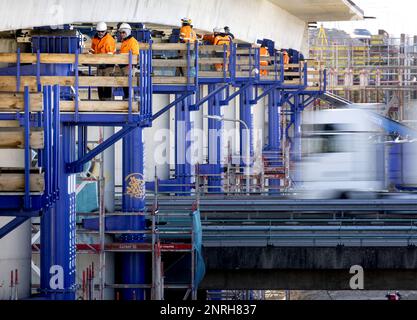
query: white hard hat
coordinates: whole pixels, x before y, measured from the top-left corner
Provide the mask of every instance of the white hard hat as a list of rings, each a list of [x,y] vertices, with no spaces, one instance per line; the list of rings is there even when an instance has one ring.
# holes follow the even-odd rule
[[[98,24],[97,22],[96,29],[98,31],[107,31],[107,24],[104,22],[99,22]]]
[[[131,26],[127,23],[123,23],[119,26],[119,30],[123,29],[127,29],[131,30],[132,29]]]
[[[181,19],[182,22],[190,24],[192,23],[192,20],[190,18],[186,17],[185,17]]]
[[[224,30],[221,28],[217,27],[213,29],[213,32],[216,33],[220,33]]]

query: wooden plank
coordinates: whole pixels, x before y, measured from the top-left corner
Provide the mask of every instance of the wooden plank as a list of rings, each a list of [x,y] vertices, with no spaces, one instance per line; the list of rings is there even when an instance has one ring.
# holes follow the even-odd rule
[[[278,64],[277,66],[273,65],[270,65],[266,66],[261,66],[260,69],[263,70],[277,70],[277,72],[280,72],[281,70],[280,66]]]
[[[200,71],[199,73],[199,77],[204,78],[223,78],[224,76],[224,72],[222,71]],[[226,77],[230,77],[230,73],[228,72],[226,72]]]
[[[298,72],[294,72],[286,71],[284,72],[284,76],[289,76],[298,77],[303,73]]]
[[[199,64],[202,65],[213,65],[219,63],[223,63],[224,61],[224,59],[219,57],[213,57],[211,58],[200,58],[199,60]],[[228,62],[228,59],[225,60]]]
[[[275,82],[275,80],[279,81],[280,80],[280,76],[278,74],[275,78],[275,75],[267,74],[269,75],[260,75],[260,79],[263,80],[272,80],[270,81],[274,80]]]
[[[299,80],[286,80],[285,79],[284,84],[301,84],[301,81]]]
[[[250,72],[248,71],[242,71],[244,72],[240,71],[242,72],[236,72],[236,77],[248,77],[250,76]]]
[[[16,173],[0,173],[0,192],[24,192],[25,190],[24,174]],[[30,192],[40,192],[44,190],[44,178],[43,174],[30,174]]]
[[[223,53],[225,50],[225,49],[223,45],[206,45],[202,46],[199,46],[199,52],[202,53],[214,53],[212,52]],[[226,50],[226,51],[230,51],[229,46],[226,46]]]
[[[105,54],[81,54],[83,55],[79,55],[79,64],[129,64],[129,55],[127,54],[117,54],[113,55]],[[139,62],[139,58],[137,55],[133,55],[132,58],[132,64],[138,64]]]
[[[0,93],[0,111],[5,112],[15,112],[24,110],[24,98],[23,94],[19,93]],[[34,93],[30,95],[30,110],[34,112],[43,110],[43,95],[40,93]],[[15,88],[9,91],[13,91],[17,88],[13,87]],[[5,77],[8,78],[10,77]],[[1,83],[0,86],[1,88]]]
[[[127,87],[129,84],[128,77],[126,76],[114,76],[110,77],[104,76],[82,76],[84,77],[79,77],[79,86],[88,86],[111,87]],[[133,85],[138,85],[138,81],[137,77],[133,77],[133,82],[132,80]]]
[[[129,62],[128,54],[117,54],[113,55],[105,54],[79,54],[79,64],[128,64]],[[41,53],[40,56],[40,62],[47,64],[75,64],[75,54],[57,54]],[[17,63],[17,53],[0,53],[0,63]],[[22,53],[20,56],[20,62],[23,63],[32,63],[32,64],[37,62],[37,55],[32,53]],[[133,56],[133,64],[138,64],[138,56]]]
[[[19,121],[15,120],[0,120],[0,128],[9,128],[18,127],[20,126]]]
[[[79,112],[89,112],[118,113],[122,112],[127,113],[128,111],[128,101],[79,101]],[[75,112],[75,101],[60,101],[60,112]],[[132,105],[132,112],[138,112],[138,102],[133,102]]]
[[[155,67],[187,67],[188,61],[185,59],[153,59],[152,62],[152,66]]]
[[[5,148],[13,149],[16,148],[24,148],[24,128],[0,128],[0,148],[4,149]],[[34,149],[44,149],[44,134],[42,130],[36,129],[38,130],[31,130],[30,135],[30,147]]]
[[[128,87],[128,77],[124,76],[114,77],[109,77],[101,76],[103,77],[89,76],[80,76],[79,79],[79,86],[94,86],[109,87]],[[75,86],[75,77],[71,76],[41,76],[41,85],[54,85],[58,84],[61,86]],[[4,77],[0,77],[0,91],[16,91],[16,77],[12,76],[6,76]],[[20,78],[21,84],[20,91],[23,91],[25,86],[29,86],[30,90],[33,91],[37,90],[37,80],[35,76],[22,76]],[[134,78],[133,83],[137,86],[137,78]]]
[[[152,50],[157,51],[183,51],[187,50],[187,44],[183,43],[156,43],[152,44]],[[190,49],[193,50],[194,46],[195,45],[190,44]]]
[[[293,64],[289,63],[291,64],[287,64],[286,63],[285,68],[301,68],[301,65],[299,64]]]
[[[248,50],[250,49],[238,49],[240,50],[236,50],[236,54],[239,55],[249,55],[250,52],[251,54],[252,55],[256,54],[255,53],[255,50],[253,49],[250,51]]]
[[[157,77],[153,77],[153,84],[187,84],[187,77],[173,77],[155,76]],[[193,84],[195,79],[194,77],[190,77],[190,84]]]

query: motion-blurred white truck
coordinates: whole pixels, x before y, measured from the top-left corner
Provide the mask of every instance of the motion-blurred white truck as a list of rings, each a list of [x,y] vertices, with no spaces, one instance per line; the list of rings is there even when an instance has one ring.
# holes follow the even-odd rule
[[[295,181],[295,191],[298,198],[315,199],[350,198],[360,197],[367,198],[376,194],[375,192],[381,190],[384,184],[384,157],[382,144],[377,143],[380,130],[368,119],[366,111],[355,109],[336,109],[308,112],[304,112],[302,128],[302,157],[295,167],[298,172],[294,175],[300,181]]]

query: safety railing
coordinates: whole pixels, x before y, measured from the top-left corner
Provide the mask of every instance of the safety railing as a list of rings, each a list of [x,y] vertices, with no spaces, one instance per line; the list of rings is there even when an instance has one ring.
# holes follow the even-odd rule
[[[23,150],[23,162],[12,168],[0,168],[0,176],[1,208],[7,208],[8,205],[21,207],[27,210],[39,209],[48,206],[57,199],[59,192],[58,184],[59,174],[58,166],[59,154],[60,117],[59,108],[59,86],[47,86],[43,87],[42,93],[29,93],[29,87],[25,85],[23,93],[0,93],[0,126],[7,125],[0,128],[0,149],[18,149]],[[9,196],[23,196],[23,201],[10,200]],[[34,196],[38,197],[37,201],[32,201]],[[39,202],[39,196],[43,197]]]
[[[152,51],[153,57],[152,62],[153,72],[153,76],[152,80],[154,85],[175,86],[186,86],[193,89],[197,85],[198,63],[198,43],[194,44],[186,43],[154,43],[152,46]],[[142,45],[146,47],[150,45]]]
[[[61,112],[70,112],[75,114],[76,120],[79,113],[87,112],[108,113],[126,113],[130,115],[134,113],[150,117],[152,113],[151,107],[152,87],[151,71],[152,67],[150,47],[142,49],[139,55],[125,54],[112,55],[102,54],[93,55],[87,54],[79,54],[78,51],[74,54],[38,53],[0,53],[0,63],[7,63],[15,65],[16,74],[0,76],[0,92],[22,92],[24,87],[28,87],[29,92],[40,92],[43,86],[58,85],[62,87],[69,87],[73,89],[72,100],[61,101]],[[89,93],[89,99],[81,99],[80,89],[85,88],[90,89],[94,87],[106,87],[110,88],[121,87],[129,88],[129,98],[125,101],[104,101],[92,100]],[[86,76],[79,68],[84,65],[95,67],[99,65],[105,65],[111,67],[115,67],[109,76],[94,76],[90,73]],[[43,68],[43,65],[69,65],[68,75],[54,75]],[[135,98],[135,91],[139,91],[139,98]],[[22,72],[23,64],[25,68],[24,76]],[[138,66],[137,73],[133,66]],[[32,65],[29,70],[28,65]]]
[[[260,56],[260,81],[263,82],[271,82],[271,81],[275,83],[279,82],[284,83],[284,67],[283,63],[282,53],[275,51],[273,56]]]
[[[232,61],[233,67],[234,75],[233,75],[236,82],[241,82],[259,80],[259,73],[260,61],[259,48],[251,45],[236,45],[234,53],[232,56],[233,62]]]
[[[204,45],[199,47],[199,73],[198,75],[201,83],[220,82],[230,82],[233,72],[233,59],[235,52],[235,45],[225,45]]]

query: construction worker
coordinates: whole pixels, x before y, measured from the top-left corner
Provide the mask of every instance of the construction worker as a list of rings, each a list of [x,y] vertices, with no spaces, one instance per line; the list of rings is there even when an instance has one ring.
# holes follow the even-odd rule
[[[180,42],[183,43],[195,43],[197,40],[197,35],[192,26],[192,22],[190,18],[184,18],[180,21],[182,21],[182,25],[180,31]]]
[[[283,60],[284,66],[286,66],[285,69],[285,70],[289,70],[288,69],[288,65],[290,62],[290,57],[287,51],[285,50],[282,51],[283,55]]]
[[[214,36],[213,45],[218,46],[222,46],[226,45],[227,47],[227,51],[226,55],[228,59],[230,55],[230,50],[231,38],[227,35],[225,33],[221,28],[215,28],[214,31]],[[223,64],[215,64],[215,67],[216,71],[223,71]],[[223,52],[220,52],[219,57],[224,57],[224,56]],[[228,71],[228,66],[226,65],[225,71]]]
[[[120,52],[120,54],[128,54],[130,51],[135,56],[139,55],[139,44],[137,40],[131,35],[132,29],[130,25],[126,23],[122,23],[119,27],[119,31],[122,41]],[[121,74],[124,76],[129,76],[129,65],[120,65]],[[125,99],[129,99],[129,88],[124,86],[123,90]],[[133,69],[136,65],[131,65]],[[132,74],[134,77],[134,73],[132,69]],[[132,95],[133,97],[133,92]]]
[[[220,34],[219,30],[217,27],[213,29],[213,33],[209,34],[205,34],[202,38],[204,44],[211,45],[215,44],[214,43],[214,40],[216,36]]]
[[[292,80],[292,77],[288,76],[285,76],[285,73],[290,71],[290,68],[288,66],[290,62],[290,57],[286,49],[282,50],[282,54],[284,67],[284,80]]]
[[[225,26],[224,29],[225,34],[230,37],[230,38],[232,42],[235,38],[235,36],[230,32],[230,28],[227,26]]]
[[[194,44],[197,40],[197,35],[193,28],[192,24],[192,20],[189,18],[184,18],[180,21],[182,21],[182,25],[180,29],[180,37],[179,39],[180,43],[187,43]],[[185,51],[180,51],[179,54],[179,58],[182,59],[187,59],[187,52]],[[187,68],[181,67],[183,68],[179,68],[180,75],[182,76],[186,76],[187,72]],[[189,76],[195,76],[196,71],[195,67],[191,67]],[[190,59],[192,62],[195,58],[195,54],[194,50],[191,54]]]
[[[93,38],[91,48],[89,52],[93,54],[114,54],[116,51],[116,42],[114,38],[107,32],[107,26],[105,22],[99,22],[96,26],[97,33]],[[97,76],[111,76],[114,71],[114,65],[104,65],[98,65],[97,70]],[[112,94],[112,87],[98,87],[98,92],[99,100],[111,100]]]
[[[266,69],[262,69],[262,67],[265,67],[269,65],[269,61],[266,59],[263,60],[262,58],[270,57],[269,51],[267,47],[263,44],[262,43],[260,50],[260,64],[261,68],[260,73],[261,76],[265,76],[268,75],[268,71]]]

